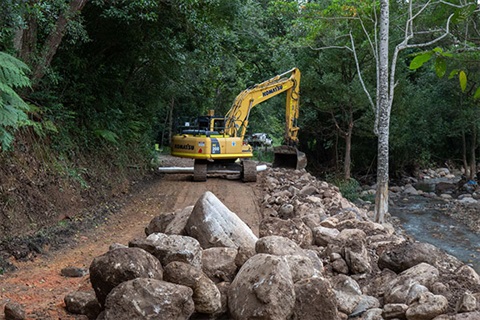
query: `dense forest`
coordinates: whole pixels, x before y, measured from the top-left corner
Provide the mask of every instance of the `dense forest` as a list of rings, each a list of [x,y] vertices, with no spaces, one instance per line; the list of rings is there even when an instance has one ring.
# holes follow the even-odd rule
[[[434,165],[462,167],[475,174],[479,141],[480,85],[480,51],[479,6],[477,1],[390,1],[388,16],[381,8],[389,1],[213,0],[39,0],[34,1],[2,0],[0,20],[0,126],[1,160],[4,168],[20,152],[29,152],[48,172],[57,171],[88,190],[96,166],[118,173],[131,168],[145,168],[150,163],[157,144],[168,148],[170,135],[176,124],[213,109],[219,114],[226,113],[237,94],[246,88],[297,66],[302,71],[301,92],[300,149],[308,154],[309,170],[322,177],[362,178],[374,175],[377,170],[378,103],[382,95],[379,90],[382,61],[379,57],[380,28],[389,19],[387,40],[390,76],[388,87],[391,99],[388,113],[390,176]],[[255,108],[250,117],[249,132],[267,132],[279,145],[284,129],[284,101],[276,98]],[[7,190],[1,190],[3,208],[8,208]]]

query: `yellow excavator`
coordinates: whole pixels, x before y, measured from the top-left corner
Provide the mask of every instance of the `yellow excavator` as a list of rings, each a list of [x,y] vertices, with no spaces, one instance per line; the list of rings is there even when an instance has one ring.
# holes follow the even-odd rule
[[[245,182],[256,182],[257,172],[256,163],[248,159],[253,158],[253,148],[244,140],[248,125],[250,113],[253,107],[281,93],[286,92],[286,119],[283,145],[274,148],[274,157],[273,167],[288,167],[302,170],[306,165],[306,155],[297,149],[298,139],[298,130],[297,121],[299,114],[299,99],[300,69],[294,68],[266,81],[255,85],[241,92],[236,98],[231,108],[225,116],[215,116],[213,110],[206,116],[198,117],[195,124],[184,127],[181,133],[173,136],[171,146],[171,154],[175,156],[195,159],[193,181],[206,181],[208,174],[213,173],[239,176]]]

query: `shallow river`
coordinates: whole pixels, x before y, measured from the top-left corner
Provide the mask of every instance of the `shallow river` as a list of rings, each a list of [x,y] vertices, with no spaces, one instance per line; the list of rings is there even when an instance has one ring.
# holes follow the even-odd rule
[[[464,262],[470,265],[480,274],[480,235],[474,233],[470,231],[462,224],[449,217],[444,212],[449,209],[444,206],[445,202],[441,200],[434,200],[419,196],[412,196],[408,200],[394,199],[395,205],[390,207],[390,211],[393,216],[399,218],[406,232],[414,237],[418,241],[432,244],[440,248]]]

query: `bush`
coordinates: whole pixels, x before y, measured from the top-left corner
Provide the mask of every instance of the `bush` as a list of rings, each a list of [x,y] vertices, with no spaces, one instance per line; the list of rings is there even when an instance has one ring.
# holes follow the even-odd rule
[[[335,178],[329,182],[337,186],[339,189],[344,198],[345,198],[352,202],[356,200],[360,197],[360,193],[359,192],[361,189],[360,185],[358,181],[352,178],[348,180],[337,178]]]

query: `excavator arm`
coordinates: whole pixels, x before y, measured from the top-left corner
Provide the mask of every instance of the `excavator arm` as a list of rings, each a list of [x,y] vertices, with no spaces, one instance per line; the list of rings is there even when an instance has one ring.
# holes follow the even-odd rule
[[[290,70],[266,81],[256,85],[241,92],[236,98],[231,108],[225,118],[225,133],[232,136],[244,138],[248,124],[249,115],[253,107],[281,93],[286,92],[286,115],[284,143],[288,145],[296,145],[298,141],[298,130],[297,121],[299,114],[299,99],[300,69],[294,68]]]

